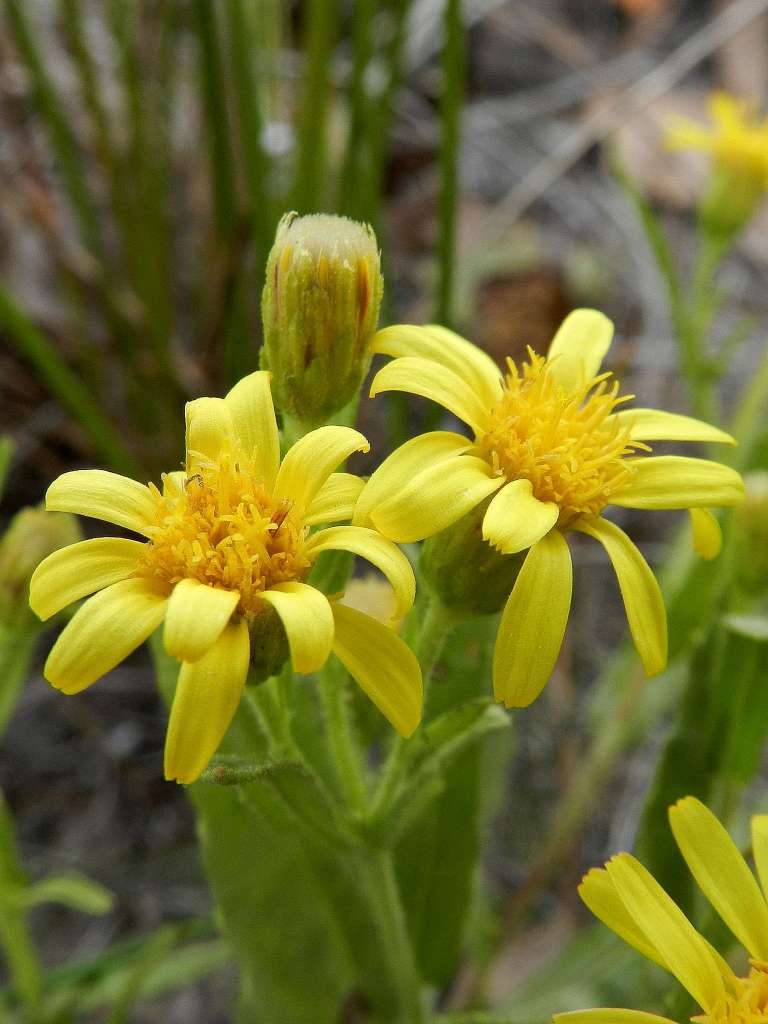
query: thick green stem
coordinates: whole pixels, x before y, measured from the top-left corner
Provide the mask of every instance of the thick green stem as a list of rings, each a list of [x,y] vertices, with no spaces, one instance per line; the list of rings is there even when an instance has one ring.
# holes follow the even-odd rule
[[[424,1008],[421,998],[419,977],[415,962],[404,910],[400,896],[391,852],[384,850],[370,850],[364,858],[365,889],[368,894],[373,919],[372,924],[381,941],[383,959],[388,965],[391,976],[399,981],[400,1013],[397,1019],[398,1024],[421,1024],[425,1019]]]
[[[335,660],[329,659],[322,672],[320,679],[320,689],[326,721],[328,741],[341,791],[348,806],[353,813],[361,814],[366,807],[368,795],[361,755],[353,729],[346,675]]]

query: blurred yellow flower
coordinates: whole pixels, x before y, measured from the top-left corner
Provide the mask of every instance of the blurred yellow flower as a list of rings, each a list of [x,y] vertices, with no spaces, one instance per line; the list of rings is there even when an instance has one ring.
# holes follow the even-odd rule
[[[418,726],[421,710],[421,674],[414,655],[393,631],[372,618],[329,599],[305,580],[316,558],[326,550],[345,550],[366,558],[387,576],[395,594],[397,618],[403,617],[413,602],[415,584],[409,562],[396,546],[372,530],[342,524],[310,533],[312,525],[349,520],[362,485],[357,477],[333,470],[354,451],[369,449],[365,437],[348,427],[324,426],[305,435],[281,458],[268,372],[257,372],[239,382],[224,399],[202,398],[186,405],[186,469],[164,475],[162,490],[102,470],[65,473],[48,488],[46,508],[92,516],[137,533],[147,539],[98,538],[71,545],[47,557],[35,571],[30,588],[30,606],[43,619],[91,593],[59,637],[45,665],[46,679],[68,695],[85,689],[135,650],[163,621],[165,650],[182,662],[168,729],[165,753],[165,777],[187,783],[198,777],[219,744],[236,710],[248,673],[251,650],[249,627],[272,609],[283,625],[294,670],[305,674],[321,668],[332,649],[398,731],[407,736]]]
[[[714,164],[726,170],[759,183],[761,190],[768,189],[768,118],[762,119],[757,118],[746,101],[723,92],[717,92],[710,97],[708,106],[712,122],[710,129],[685,118],[677,118],[669,125],[665,139],[667,146],[672,149],[691,149],[703,151],[712,157]]]
[[[592,869],[585,877],[578,891],[591,911],[636,950],[674,975],[703,1010],[691,1020],[705,1024],[763,1024],[768,1014],[768,815],[752,818],[752,847],[760,885],[728,834],[714,815],[699,800],[688,796],[669,809],[670,822],[678,846],[702,892],[751,957],[747,975],[738,977],[718,952],[703,938],[652,875],[631,855],[623,853],[611,859],[602,869]],[[555,1024],[670,1024],[665,1017],[639,1011],[607,1008],[555,1014]]]
[[[482,537],[504,555],[529,549],[503,613],[496,642],[493,667],[494,693],[507,706],[526,706],[537,697],[550,676],[562,642],[571,602],[572,564],[564,533],[574,530],[589,535],[604,545],[618,578],[633,639],[648,676],[660,672],[666,665],[667,641],[666,613],[658,584],[640,552],[621,529],[600,515],[608,504],[640,509],[694,509],[696,548],[712,557],[719,547],[719,526],[706,508],[738,504],[743,498],[740,474],[714,461],[676,456],[648,457],[648,440],[735,443],[729,435],[696,419],[650,409],[616,410],[632,396],[621,396],[609,373],[598,372],[612,338],[613,324],[598,311],[576,310],[563,322],[545,359],[529,350],[529,362],[517,367],[511,360],[504,380],[492,360],[469,342],[441,327],[394,326],[377,333],[373,350],[396,357],[375,376],[370,395],[389,390],[407,391],[437,401],[472,428],[473,440],[454,432],[431,432],[409,441],[389,457],[370,478],[357,502],[353,523],[373,526],[398,543],[420,540],[441,531],[490,498],[482,523]]]

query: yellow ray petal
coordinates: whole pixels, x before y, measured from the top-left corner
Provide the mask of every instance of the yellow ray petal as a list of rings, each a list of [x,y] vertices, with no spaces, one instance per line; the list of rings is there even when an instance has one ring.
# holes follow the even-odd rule
[[[385,536],[399,543],[407,543],[423,539],[440,531],[455,522],[504,484],[504,478],[493,476],[490,468],[484,460],[470,456],[459,456],[450,460],[429,466],[416,475],[398,492],[371,510],[371,517],[375,527]]]
[[[247,624],[242,620],[228,625],[204,657],[193,663],[184,663],[181,668],[171,711],[165,746],[164,771],[166,780],[187,784],[194,782],[205,768],[221,742],[234,715],[244,688],[249,664],[250,644]]]
[[[750,953],[752,957],[768,961],[768,908],[755,879],[727,831],[714,815],[699,801],[691,796],[677,802],[669,811],[670,824],[680,850],[701,890],[734,934]]]
[[[501,396],[501,373],[493,360],[482,350],[456,333],[438,325],[417,326],[407,325],[395,325],[383,329],[374,336],[372,349],[374,353],[380,353],[395,357],[413,356],[431,360],[453,371],[473,389],[486,407],[494,405]]]
[[[524,550],[542,538],[556,524],[559,514],[559,508],[554,502],[543,503],[533,496],[531,483],[527,480],[516,480],[502,487],[492,499],[485,514],[482,527],[483,537],[504,554],[511,554]]]
[[[605,519],[599,518],[576,521],[571,528],[592,536],[602,544],[610,559],[617,577],[633,641],[641,659],[646,675],[652,676],[665,669],[667,657],[667,622],[665,606],[658,583],[652,571],[638,549],[630,539],[619,527]]]
[[[736,444],[736,440],[729,434],[703,421],[690,417],[649,408],[630,408],[613,414],[606,419],[605,424],[606,428],[630,429],[630,439],[642,441],[681,441],[713,443]]]
[[[167,603],[167,589],[145,579],[128,579],[114,584],[90,598],[80,607],[60,635],[45,664],[44,675],[54,687],[68,694],[80,692],[113,668],[136,649],[162,622]]]
[[[177,497],[183,492],[187,478],[187,474],[181,470],[162,473],[162,493],[163,497]]]
[[[707,152],[713,149],[714,140],[712,134],[702,126],[682,117],[670,118],[664,137],[665,148],[672,150],[692,149]]]
[[[430,399],[441,405],[471,427],[476,434],[481,433],[485,424],[488,408],[470,386],[456,373],[446,367],[426,359],[414,357],[402,357],[389,362],[374,376],[370,392],[372,398],[384,391],[403,391]]]
[[[49,487],[45,498],[47,510],[75,513],[99,519],[141,534],[147,535],[156,518],[157,504],[148,487],[133,480],[107,471],[94,469],[73,471],[61,475]]]
[[[701,508],[689,509],[692,530],[693,546],[695,553],[706,560],[714,559],[720,552],[722,545],[722,531],[718,520],[709,510]]]
[[[501,617],[493,658],[493,676],[494,696],[508,707],[525,707],[538,696],[550,677],[560,650],[567,622],[572,592],[572,565],[567,543],[558,531],[553,530],[530,548]]]
[[[268,491],[274,486],[280,462],[280,443],[270,385],[271,374],[267,371],[257,371],[240,380],[226,395],[225,401],[230,411],[235,432],[244,451],[253,459],[256,470],[261,476]]]
[[[30,606],[40,619],[46,620],[71,603],[128,577],[135,571],[138,560],[144,548],[141,542],[118,538],[98,538],[79,542],[53,552],[40,563],[30,581]]]
[[[231,411],[224,399],[203,397],[187,403],[185,407],[187,460],[186,467],[188,474],[194,473],[200,462],[216,461],[222,450],[233,442],[235,435]]]
[[[472,443],[466,438],[453,432],[437,431],[420,435],[408,441],[388,456],[369,478],[356,504],[352,525],[371,526],[371,511],[411,482],[414,476],[429,466],[444,462],[468,450]]]
[[[335,469],[355,451],[367,452],[370,446],[364,436],[351,428],[339,426],[324,426],[308,433],[293,445],[284,458],[277,475],[275,487],[275,497],[289,499],[297,516],[302,516]]]
[[[354,513],[356,504],[365,485],[361,478],[349,473],[331,473],[310,504],[304,519],[306,526],[351,519]]]
[[[667,967],[708,1014],[725,993],[721,972],[705,941],[650,873],[631,855],[622,853],[611,859],[606,866],[612,881],[631,916],[658,950]]]
[[[335,628],[333,650],[362,689],[402,736],[409,737],[420,723],[423,696],[421,672],[418,661],[412,651],[398,635],[377,620],[363,613],[335,602],[332,606]]]
[[[603,314],[593,309],[576,309],[567,316],[558,330],[550,346],[547,356],[547,364],[551,373],[561,386],[569,390],[577,387],[598,374],[602,362],[611,344],[614,328],[612,322]]]
[[[342,550],[351,552],[367,560],[384,574],[392,587],[396,604],[392,617],[393,621],[401,620],[412,607],[415,596],[415,579],[410,563],[404,554],[391,542],[373,530],[352,526],[339,526],[320,531],[311,538],[307,545],[307,553],[314,557],[326,550]]]
[[[625,906],[606,869],[592,869],[585,875],[578,889],[581,899],[595,916],[646,958],[665,968],[666,964],[653,943],[637,925]]]
[[[744,121],[748,108],[745,102],[724,91],[716,91],[708,97],[707,105],[711,116],[719,129],[726,131],[741,130],[744,126]]]
[[[751,822],[752,850],[758,876],[764,895],[768,900],[768,815],[754,815]]]
[[[165,618],[164,641],[166,653],[183,661],[195,662],[205,655],[218,639],[238,605],[240,596],[238,592],[208,586],[195,579],[184,579],[176,584],[170,596]]]
[[[559,1013],[553,1016],[553,1024],[675,1024],[667,1018],[643,1011],[617,1008],[599,1008]]]
[[[306,584],[295,582],[286,582],[272,587],[261,595],[263,599],[274,607],[283,625],[287,636],[293,668],[298,673],[306,674],[319,670],[325,662],[332,648],[334,632],[334,620],[328,600],[321,592]]]
[[[660,456],[625,460],[634,467],[633,475],[624,487],[610,496],[610,503],[624,507],[644,509],[686,509],[692,507],[713,507],[739,505],[744,499],[744,486],[740,475],[731,468],[709,460],[677,456]]]

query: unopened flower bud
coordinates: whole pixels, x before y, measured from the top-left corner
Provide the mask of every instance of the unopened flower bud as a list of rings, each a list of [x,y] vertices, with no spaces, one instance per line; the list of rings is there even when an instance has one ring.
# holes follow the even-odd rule
[[[250,653],[251,664],[248,677],[249,684],[258,684],[279,673],[289,656],[288,640],[282,623],[274,608],[268,607],[254,618],[250,626]]]
[[[52,552],[82,539],[82,534],[74,516],[64,513],[52,513],[36,507],[22,508],[14,517],[0,540],[0,622],[6,622],[31,613],[28,606],[29,585],[32,574],[40,562]]]
[[[482,523],[490,498],[451,526],[425,541],[422,547],[420,567],[425,581],[444,607],[459,614],[472,616],[494,614],[504,606],[513,587],[527,551],[512,555],[502,555],[482,537]]]
[[[282,413],[308,429],[323,423],[357,396],[370,362],[370,345],[377,326],[383,286],[377,242],[371,227],[343,217],[321,214],[300,217],[287,213],[280,222],[268,261],[262,303],[264,336],[263,363],[273,373],[272,388],[275,401]]]

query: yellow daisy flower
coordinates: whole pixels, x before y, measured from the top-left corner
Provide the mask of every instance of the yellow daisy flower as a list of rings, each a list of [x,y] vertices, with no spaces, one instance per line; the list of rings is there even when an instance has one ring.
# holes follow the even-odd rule
[[[712,461],[676,456],[649,457],[648,439],[735,443],[728,434],[693,418],[650,409],[616,410],[632,396],[621,396],[609,373],[598,372],[612,339],[613,325],[601,312],[579,309],[564,320],[545,358],[529,350],[529,362],[517,367],[511,360],[504,380],[492,359],[472,344],[441,327],[394,326],[377,333],[373,350],[396,357],[375,375],[370,395],[389,390],[412,392],[438,402],[469,426],[473,439],[447,431],[429,432],[404,444],[374,472],[357,502],[353,523],[371,525],[396,542],[417,541],[441,531],[490,498],[482,523],[483,538],[504,554],[528,551],[501,618],[493,662],[494,693],[507,706],[527,706],[537,697],[550,676],[562,642],[571,602],[572,565],[564,533],[578,530],[603,544],[616,572],[634,642],[648,676],[660,672],[666,665],[667,641],[666,613],[658,583],[643,557],[623,531],[600,515],[608,504],[640,509],[693,509],[695,542],[699,552],[712,557],[719,548],[719,526],[706,507],[735,505],[742,500],[743,484],[738,472]]]
[[[321,668],[332,650],[396,729],[406,737],[418,726],[421,710],[421,675],[415,656],[393,631],[375,619],[329,599],[305,580],[316,558],[326,550],[344,550],[363,556],[386,575],[395,593],[398,620],[413,604],[415,585],[411,567],[399,548],[372,530],[343,524],[309,532],[312,526],[349,520],[363,483],[351,474],[333,472],[352,453],[370,447],[361,433],[347,427],[325,426],[304,435],[280,461],[279,438],[267,372],[256,372],[239,382],[224,399],[200,398],[186,406],[186,469],[163,475],[163,490],[102,470],[74,471],[57,478],[46,493],[46,508],[93,516],[141,535],[145,540],[98,538],[71,545],[47,557],[35,571],[30,588],[30,605],[43,620],[91,593],[58,638],[45,665],[46,679],[66,694],[81,692],[130,654],[163,622],[165,650],[182,663],[169,723],[165,753],[165,777],[188,783],[199,776],[218,746],[238,706],[248,672],[251,653],[250,629],[259,617],[273,609],[284,627],[294,671],[307,674]]]
[[[768,1014],[768,815],[752,818],[752,845],[759,884],[726,830],[699,800],[688,796],[669,809],[670,822],[678,846],[702,892],[751,957],[747,974],[739,977],[716,950],[697,932],[685,915],[642,864],[626,852],[611,859],[603,869],[592,869],[585,877],[578,891],[589,909],[632,947],[673,974],[701,1007],[702,1013],[691,1019],[699,1024],[763,1024]],[[670,1024],[666,1018],[651,1013],[622,1009],[594,1009],[554,1015],[555,1024]]]
[[[727,171],[757,182],[763,190],[768,189],[768,118],[761,120],[755,116],[747,102],[723,92],[718,92],[711,96],[708,103],[712,126],[708,128],[684,118],[677,118],[670,124],[665,137],[666,145],[672,149],[692,149],[702,151],[710,155],[717,166]]]

